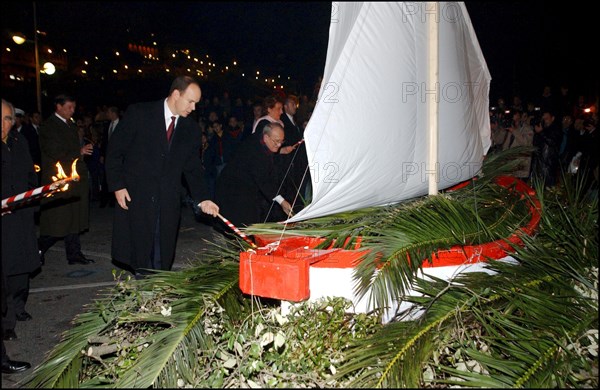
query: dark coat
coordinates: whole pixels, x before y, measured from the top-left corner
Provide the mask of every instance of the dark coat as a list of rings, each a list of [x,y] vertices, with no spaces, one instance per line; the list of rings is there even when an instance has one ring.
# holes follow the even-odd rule
[[[2,216],[2,268],[3,276],[31,273],[41,266],[37,243],[34,221],[34,207],[30,204],[24,204],[11,209],[11,213]],[[33,168],[33,162],[28,149],[28,144],[24,136],[12,130],[7,139],[7,144],[2,143],[2,199],[16,195],[36,187],[37,177]]]
[[[220,209],[220,214],[231,221],[235,226],[240,226],[263,222],[269,214],[269,220],[279,219],[279,214],[281,207],[271,200],[278,195],[278,179],[273,160],[274,155],[262,141],[262,133],[257,130],[255,134],[244,140],[238,149],[232,161],[226,165],[217,180],[215,197]],[[268,212],[272,205],[271,213]]]
[[[68,125],[53,113],[40,127],[39,137],[42,156],[41,184],[45,185],[52,182],[52,177],[57,174],[56,162],[60,163],[66,175],[71,175],[71,165],[77,158],[76,170],[80,177],[78,182],[71,181],[68,191],[55,193],[52,197],[43,199],[41,203],[40,216],[40,235],[45,235],[57,237],[63,237],[69,234],[77,234],[89,229],[89,174],[88,169],[80,153],[81,149],[77,127],[70,120]]]
[[[294,203],[294,211],[297,212],[303,208],[304,202],[303,196],[306,185],[310,180],[310,175],[307,169],[308,162],[305,143],[301,143],[294,151],[286,155],[278,155],[275,162],[279,169],[279,176],[285,178],[284,191],[284,196],[290,203]],[[293,124],[284,112],[281,116],[281,120],[284,124],[285,141],[282,147],[288,146],[292,146],[303,139],[303,131],[297,124]]]
[[[21,134],[27,139],[29,146],[29,150],[34,163],[41,166],[41,152],[39,142],[39,136],[34,126],[30,124],[24,124],[21,130]]]
[[[169,146],[166,136],[163,100],[154,102],[134,104],[128,108],[124,117],[120,120],[109,141],[105,165],[109,192],[126,188],[131,198],[128,211],[116,206],[114,212],[112,255],[114,259],[135,269],[142,268],[152,268],[150,256],[152,252],[157,218],[160,209],[160,256],[162,269],[170,269],[174,260],[177,236],[180,222],[181,201],[184,189],[181,183],[183,173],[195,204],[210,198],[203,177],[202,161],[200,156],[201,134],[199,126],[191,117],[179,117]]]
[[[533,144],[536,148],[532,162],[532,174],[537,177],[544,180],[546,186],[553,186],[556,182],[556,176],[559,165],[559,150],[562,139],[562,129],[556,118],[549,126],[543,128],[542,132],[534,132]]]

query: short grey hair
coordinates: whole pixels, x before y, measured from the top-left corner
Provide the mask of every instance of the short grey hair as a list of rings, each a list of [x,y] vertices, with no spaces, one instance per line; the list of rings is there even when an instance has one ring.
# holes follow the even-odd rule
[[[9,107],[9,108],[11,112],[11,124],[14,125],[15,123],[15,109],[12,103],[9,102],[3,99],[2,100],[2,105],[5,106]]]
[[[272,122],[268,124],[266,124],[263,128],[263,132],[262,130],[263,135],[271,135],[273,128],[276,127],[281,128],[282,131],[284,131],[284,127],[280,124],[276,122]]]

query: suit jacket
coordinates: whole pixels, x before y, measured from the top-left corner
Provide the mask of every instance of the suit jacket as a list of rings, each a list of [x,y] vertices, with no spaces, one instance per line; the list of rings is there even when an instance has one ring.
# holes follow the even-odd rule
[[[10,214],[2,215],[2,278],[5,283],[5,276],[32,272],[41,265],[37,244],[36,233],[34,222],[34,206],[25,204],[12,209]],[[13,196],[37,187],[37,177],[33,169],[33,163],[29,153],[27,141],[23,135],[15,131],[10,131],[6,144],[2,143],[2,199]]]
[[[52,182],[52,176],[57,174],[56,162],[59,162],[67,175],[71,174],[72,163],[77,158],[76,169],[80,177],[78,182],[70,182],[68,191],[55,193],[52,197],[41,200],[40,219],[40,234],[58,237],[63,237],[68,234],[75,234],[83,232],[89,228],[89,174],[88,169],[80,153],[81,148],[76,125],[72,122],[66,123],[53,114],[41,125],[39,135],[42,160],[41,183],[44,185]]]
[[[276,164],[278,167],[280,177],[285,177],[284,190],[284,196],[289,202],[294,204],[294,212],[298,212],[303,208],[304,202],[300,195],[304,195],[304,190],[310,178],[309,174],[307,170],[308,162],[306,151],[306,147],[303,142],[292,152],[286,155],[278,155],[276,159]],[[281,120],[284,124],[285,140],[282,146],[291,146],[295,144],[303,138],[303,132],[297,124],[293,124],[284,112],[281,116]]]
[[[29,147],[30,154],[33,160],[34,164],[41,165],[41,152],[39,142],[39,138],[38,133],[33,125],[29,124],[30,125],[23,125],[23,128],[21,129],[21,133],[27,140]]]
[[[152,250],[157,219],[160,213],[160,249],[161,267],[167,270],[171,268],[175,254],[176,242],[180,219],[180,211],[183,188],[181,181],[182,173],[185,177],[192,197],[196,203],[210,198],[203,179],[202,161],[200,156],[201,132],[198,124],[190,117],[179,117],[169,145],[166,136],[166,129],[164,115],[164,99],[155,102],[138,103],[129,107],[111,136],[108,145],[105,167],[109,192],[126,188],[131,198],[128,211],[115,206],[112,248],[112,255],[114,259],[135,268],[151,268],[150,255]]]
[[[220,213],[231,221],[235,226],[240,226],[263,222],[268,215],[270,220],[282,220],[286,217],[278,214],[282,208],[271,200],[278,195],[279,182],[273,161],[274,155],[262,141],[262,132],[257,132],[242,142],[232,161],[227,164],[217,179],[215,199],[220,209]]]

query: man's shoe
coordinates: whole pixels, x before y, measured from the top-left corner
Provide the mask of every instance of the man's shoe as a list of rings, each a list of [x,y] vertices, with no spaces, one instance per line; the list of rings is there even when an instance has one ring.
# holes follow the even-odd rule
[[[11,360],[10,359],[2,363],[2,373],[5,374],[13,374],[23,372],[31,368],[31,364],[27,362]]]
[[[15,329],[7,329],[3,331],[3,340],[8,341],[17,339],[17,336],[14,330]]]
[[[88,264],[95,263],[95,261],[91,259],[86,258],[83,254],[79,253],[76,257],[69,259],[68,262],[69,265],[78,264]]]
[[[16,315],[16,317],[17,321],[27,321],[32,320],[32,317],[28,312],[24,311]]]

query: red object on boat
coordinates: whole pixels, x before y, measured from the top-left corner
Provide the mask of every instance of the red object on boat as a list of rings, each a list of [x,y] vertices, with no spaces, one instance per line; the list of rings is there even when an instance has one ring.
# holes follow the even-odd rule
[[[324,242],[324,238],[305,236],[289,236],[282,238],[272,235],[255,235],[255,241],[259,248],[254,251],[241,252],[240,257],[240,287],[243,293],[264,297],[298,302],[310,298],[309,268],[354,268],[366,252],[360,248],[361,237],[356,238],[353,250],[333,248],[334,242],[326,249],[314,249]],[[528,195],[532,201],[529,205],[531,217],[528,223],[506,239],[502,239],[478,245],[466,246],[458,245],[446,250],[440,250],[432,254],[431,261],[425,259],[422,264],[423,268],[432,267],[455,266],[502,258],[513,252],[512,244],[523,245],[522,234],[533,235],[540,222],[540,202],[535,196],[535,191],[520,180],[510,176],[502,176],[496,179],[497,184],[507,188],[512,187],[524,197]],[[465,182],[451,188],[455,190],[465,186],[470,182]]]

